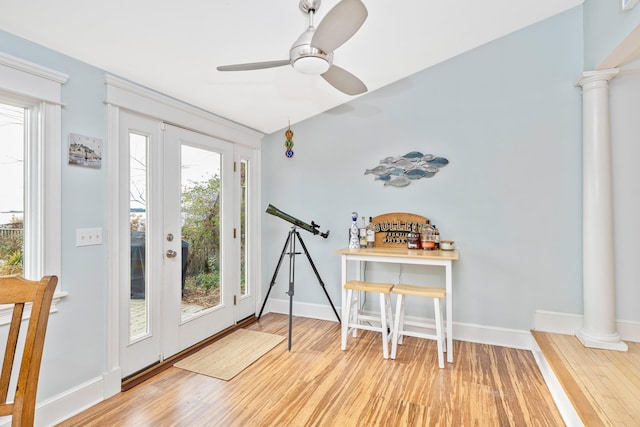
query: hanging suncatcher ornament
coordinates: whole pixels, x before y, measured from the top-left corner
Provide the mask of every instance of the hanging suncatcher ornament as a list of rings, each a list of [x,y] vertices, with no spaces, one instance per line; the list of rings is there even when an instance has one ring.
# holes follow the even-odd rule
[[[294,134],[291,130],[290,128],[290,124],[289,122],[289,127],[285,133],[286,140],[285,143],[286,151],[285,153],[287,158],[289,158],[293,157],[294,153],[292,149],[292,148],[294,144],[292,139]]]

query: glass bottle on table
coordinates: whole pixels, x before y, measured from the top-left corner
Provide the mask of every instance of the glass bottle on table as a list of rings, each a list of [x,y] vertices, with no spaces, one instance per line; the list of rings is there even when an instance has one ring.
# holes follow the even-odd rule
[[[427,223],[422,226],[421,237],[420,236],[421,242],[421,248],[424,250],[431,250],[435,248],[435,244],[434,227],[430,224]]]
[[[435,244],[434,249],[439,249],[440,245],[440,234],[438,229],[435,225],[433,226],[434,230],[433,229],[434,240]]]
[[[420,247],[420,235],[418,232],[417,224],[412,224],[412,228],[407,237],[407,243],[408,249],[419,249]]]
[[[369,222],[367,226],[366,231],[367,248],[373,248],[375,245],[375,231],[374,226],[372,222],[372,217],[369,217]]]
[[[362,220],[362,227],[360,227],[359,232],[359,244],[360,248],[366,248],[367,246],[367,234],[365,218],[363,215]]]
[[[350,233],[349,248],[358,248],[360,247],[359,240],[359,229],[357,223],[358,216],[357,212],[352,212],[352,223],[350,229]]]

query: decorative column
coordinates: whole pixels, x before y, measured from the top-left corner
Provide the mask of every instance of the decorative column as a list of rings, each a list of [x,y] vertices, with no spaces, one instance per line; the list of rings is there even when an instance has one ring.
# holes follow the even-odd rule
[[[618,74],[618,68],[588,72],[585,72],[578,84],[583,88],[583,293],[584,307],[583,328],[575,332],[577,337],[586,347],[625,351],[628,347],[621,339],[616,329],[616,307],[614,270],[611,156],[608,82]]]

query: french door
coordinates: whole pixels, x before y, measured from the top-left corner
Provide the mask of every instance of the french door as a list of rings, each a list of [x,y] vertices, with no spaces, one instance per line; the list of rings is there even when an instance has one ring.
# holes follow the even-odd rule
[[[231,325],[237,320],[255,312],[255,298],[249,275],[247,251],[249,219],[246,214],[250,155],[243,157],[233,144],[201,134],[121,111],[120,118],[120,175],[121,207],[120,294],[120,362],[123,377],[171,356]]]

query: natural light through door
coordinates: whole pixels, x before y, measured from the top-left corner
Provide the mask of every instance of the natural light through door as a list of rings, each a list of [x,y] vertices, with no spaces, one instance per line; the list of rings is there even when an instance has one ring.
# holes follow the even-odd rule
[[[149,333],[149,308],[150,298],[146,298],[149,293],[149,285],[146,279],[146,255],[147,239],[146,226],[147,174],[147,155],[148,137],[141,134],[129,133],[129,145],[130,159],[129,166],[130,188],[130,203],[129,207],[130,217],[130,258],[131,262],[130,271],[130,294],[131,298],[130,305],[130,340],[132,341]]]
[[[182,239],[181,243],[182,279],[182,305],[181,316],[182,322],[196,314],[221,304],[221,289],[220,285],[221,271],[221,238],[220,234],[221,220],[221,155],[216,152],[187,145],[181,145],[181,203]]]

